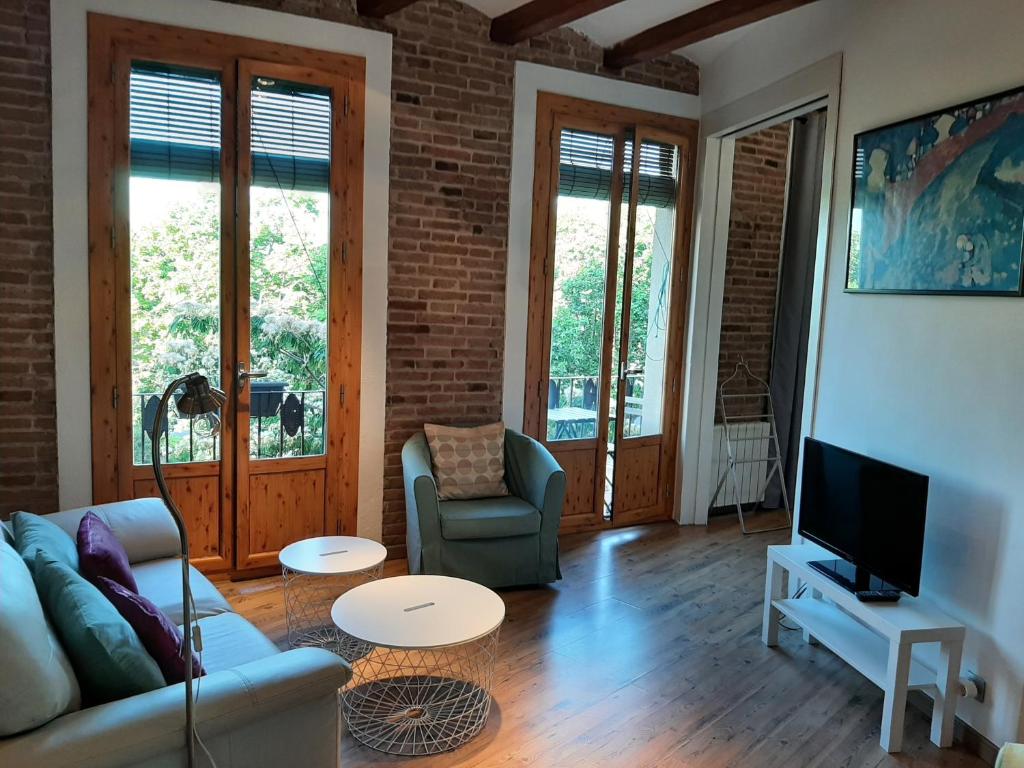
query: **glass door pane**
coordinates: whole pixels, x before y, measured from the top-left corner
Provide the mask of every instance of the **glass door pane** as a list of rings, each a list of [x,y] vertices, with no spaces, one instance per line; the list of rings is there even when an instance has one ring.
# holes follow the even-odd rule
[[[262,375],[251,380],[249,457],[257,459],[318,455],[325,452],[325,395],[328,367],[327,343],[329,275],[331,103],[330,89],[257,76],[251,82],[251,183],[249,199],[250,347],[251,370]]]
[[[643,140],[640,157],[640,180],[636,209],[635,236],[631,262],[631,283],[629,317],[629,339],[624,355],[623,384],[625,391],[623,438],[657,435],[662,432],[668,344],[672,273],[676,228],[676,193],[679,175],[679,152],[676,146]]]
[[[179,415],[173,403],[158,435],[153,432],[159,398],[170,379],[197,370],[219,388],[221,365],[221,180],[220,176],[221,86],[220,73],[139,61],[132,63],[129,82],[130,146],[129,211],[130,256],[133,464],[150,464],[153,439],[159,441],[164,463],[220,460],[218,438],[196,428],[194,421]]]
[[[608,254],[612,212],[611,193],[615,136],[564,128],[560,133],[559,186],[555,210],[555,223],[549,376],[548,382],[546,436],[549,441],[592,439],[597,436],[602,386],[601,373],[606,307]]]

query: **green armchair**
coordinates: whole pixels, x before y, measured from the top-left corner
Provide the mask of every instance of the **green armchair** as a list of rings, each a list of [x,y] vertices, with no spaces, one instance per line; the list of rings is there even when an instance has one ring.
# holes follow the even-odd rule
[[[420,431],[405,443],[402,452],[407,518],[407,552],[410,573],[445,575],[468,579],[492,588],[549,583],[561,578],[558,561],[558,532],[566,488],[565,474],[548,450],[535,440],[512,430],[505,430],[505,479],[510,496],[467,500],[439,500],[426,435]]]

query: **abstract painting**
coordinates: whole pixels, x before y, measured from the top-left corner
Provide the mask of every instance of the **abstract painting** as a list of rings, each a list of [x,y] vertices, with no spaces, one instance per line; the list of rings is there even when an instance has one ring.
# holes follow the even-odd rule
[[[854,140],[854,167],[846,291],[857,292],[989,295],[1019,296],[1022,292],[1022,246],[1024,242],[1024,89],[1017,89],[858,134]]]

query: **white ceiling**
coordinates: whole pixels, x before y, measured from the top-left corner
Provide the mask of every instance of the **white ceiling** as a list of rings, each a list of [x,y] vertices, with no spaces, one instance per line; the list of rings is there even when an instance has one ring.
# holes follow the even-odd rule
[[[709,4],[715,0],[624,0],[624,1],[572,23],[570,27],[582,33],[603,47],[608,47],[641,31]],[[726,33],[677,51],[701,66],[705,66],[715,59],[720,53],[743,37],[755,24]],[[463,0],[469,5],[492,17],[499,15],[524,4],[527,0]]]

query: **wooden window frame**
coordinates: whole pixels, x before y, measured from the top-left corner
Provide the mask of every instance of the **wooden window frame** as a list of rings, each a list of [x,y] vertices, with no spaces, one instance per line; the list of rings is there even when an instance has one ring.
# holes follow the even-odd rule
[[[538,92],[527,320],[527,341],[524,398],[524,431],[544,443],[564,451],[597,452],[602,466],[607,454],[609,414],[599,407],[596,438],[551,443],[547,440],[546,419],[548,396],[546,373],[549,368],[552,322],[553,264],[558,176],[556,132],[567,126],[614,135],[636,127],[635,147],[643,140],[660,140],[679,145],[683,156],[677,201],[671,288],[670,334],[667,343],[668,360],[679,362],[672,371],[666,370],[665,399],[662,414],[662,463],[669,475],[662,479],[667,488],[673,489],[680,470],[678,459],[682,399],[683,351],[688,317],[694,189],[699,123],[694,120],[546,92]],[[592,515],[586,520],[571,520],[562,526],[562,533],[633,524],[646,518],[644,514],[625,513],[614,516],[610,523],[603,519],[602,477],[599,472],[595,478]],[[613,176],[607,270],[613,272],[618,268],[622,196],[620,173]],[[601,377],[597,402],[603,403],[603,388],[610,385],[610,348],[614,341],[614,322],[604,322]],[[615,296],[611,291],[606,296],[606,321],[614,316]],[[670,517],[672,504],[659,503],[656,507]],[[631,291],[629,276],[625,275],[624,292]],[[644,445],[642,438],[629,438],[632,444]],[[618,398],[617,410],[622,411],[625,398]],[[623,163],[617,147],[615,164]],[[634,208],[636,195],[630,195],[630,208]],[[619,331],[628,334],[628,320]],[[634,152],[634,165],[638,165],[639,151]],[[640,182],[634,167],[633,184]],[[634,214],[627,219],[633,227]]]
[[[332,162],[342,162],[341,174],[331,173],[332,206],[341,202],[331,228],[331,265],[345,263],[331,278],[330,297],[333,303],[329,319],[330,345],[345,347],[330,369],[327,396],[345,389],[345,397],[336,401],[339,419],[328,440],[339,440],[333,465],[327,467],[328,532],[355,534],[357,517],[363,229],[363,163],[366,61],[362,57],[237,36],[88,13],[88,176],[90,391],[93,503],[132,498],[135,475],[132,458],[132,419],[123,415],[131,388],[130,239],[127,205],[130,159],[128,134],[128,81],[132,59],[147,59],[221,72],[222,97],[221,190],[221,222],[236,221],[236,192],[238,61],[249,59],[299,70],[316,70],[346,81],[347,147],[342,157],[332,156]],[[180,473],[198,473],[219,463],[221,530],[228,532],[220,557],[198,560],[206,570],[232,569],[234,563],[235,501],[233,497],[235,408],[227,408],[223,416],[221,461],[177,466]],[[236,226],[222,226],[221,294],[222,382],[232,387],[235,380],[235,314],[238,270]]]

